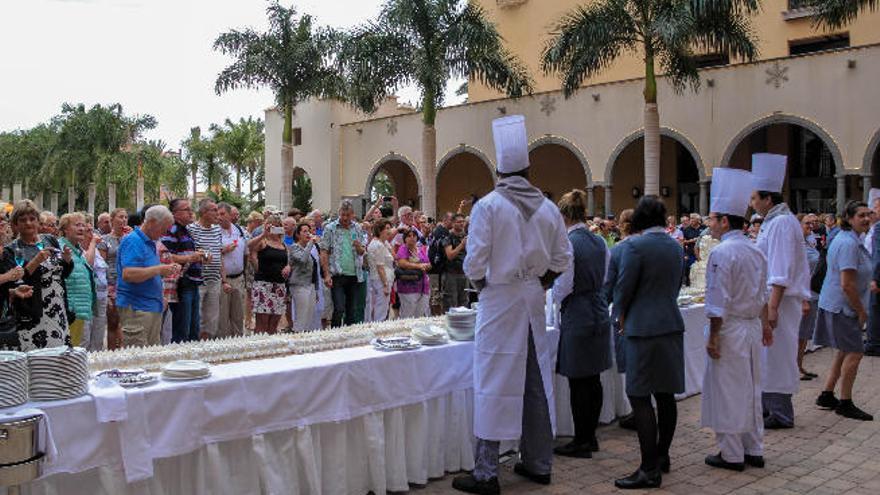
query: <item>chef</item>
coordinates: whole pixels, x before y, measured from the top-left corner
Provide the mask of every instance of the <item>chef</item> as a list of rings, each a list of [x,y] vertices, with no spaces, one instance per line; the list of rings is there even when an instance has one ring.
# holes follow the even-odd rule
[[[786,175],[786,156],[764,153],[759,153],[752,156],[752,168],[753,190],[751,202],[756,212],[765,218],[756,241],[757,247],[765,254],[768,265],[767,286],[768,290],[767,319],[773,330],[773,343],[764,349],[761,366],[762,378],[762,403],[766,429],[792,428],[794,424],[794,415],[792,395],[797,392],[800,377],[797,361],[798,337],[800,320],[804,312],[809,310],[810,288],[810,272],[803,244],[803,232],[798,221],[784,202],[781,194]]]
[[[874,285],[880,285],[880,250],[876,254],[874,250],[875,245],[880,248],[880,238],[874,239],[880,236],[880,194],[880,189],[873,188],[869,190],[868,207],[872,209],[874,223],[868,232],[865,239],[865,246],[872,259],[874,274]],[[870,309],[865,342],[865,354],[869,356],[880,356],[880,299],[877,292],[872,290],[870,301]]]
[[[498,467],[499,441],[520,440],[521,461],[514,466],[516,473],[536,483],[549,484],[553,451],[554,405],[552,382],[554,350],[546,334],[544,305],[546,290],[557,276],[568,269],[573,261],[565,225],[557,207],[529,182],[528,140],[523,116],[517,115],[493,120],[493,130],[496,152],[498,181],[495,189],[476,204],[470,218],[467,256],[464,262],[464,273],[480,291],[475,338],[474,373],[474,428],[477,438],[475,468],[472,474],[456,477],[452,488],[471,493],[499,493]]]
[[[762,315],[766,302],[767,262],[765,256],[743,232],[751,193],[751,173],[740,169],[718,168],[713,173],[709,227],[712,237],[721,241],[711,252],[707,261],[705,307],[709,321],[706,350],[709,357],[704,377],[702,401],[702,426],[711,428],[715,433],[720,452],[706,457],[705,463],[713,467],[742,471],[746,464],[763,468],[763,419],[762,415],[760,365],[762,340],[765,345],[772,341],[772,331]]]

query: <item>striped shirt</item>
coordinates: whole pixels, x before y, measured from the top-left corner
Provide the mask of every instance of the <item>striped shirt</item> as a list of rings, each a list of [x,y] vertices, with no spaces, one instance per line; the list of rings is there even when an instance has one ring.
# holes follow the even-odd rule
[[[205,283],[212,283],[221,281],[222,245],[222,230],[219,225],[213,225],[207,228],[198,223],[193,223],[186,227],[195,243],[196,249],[203,250],[211,254],[211,262],[203,264],[202,273],[202,277]]]

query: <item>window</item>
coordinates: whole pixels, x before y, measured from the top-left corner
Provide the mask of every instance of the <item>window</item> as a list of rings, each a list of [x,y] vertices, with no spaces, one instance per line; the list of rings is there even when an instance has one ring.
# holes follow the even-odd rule
[[[698,69],[725,65],[729,65],[729,57],[727,54],[713,53],[708,54],[698,55],[694,57],[694,61]]]
[[[300,128],[294,128],[292,129],[293,133],[292,140],[294,146],[298,146],[302,144],[302,129]]]
[[[797,55],[849,47],[850,45],[850,39],[848,33],[839,34],[798,40],[789,41],[790,55]]]

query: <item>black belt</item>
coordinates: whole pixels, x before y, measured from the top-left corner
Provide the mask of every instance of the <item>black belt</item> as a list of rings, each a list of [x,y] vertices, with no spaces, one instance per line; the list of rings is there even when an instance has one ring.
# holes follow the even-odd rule
[[[227,273],[226,278],[229,279],[235,279],[241,277],[244,273],[245,272],[240,272],[240,273],[233,275],[228,275]]]

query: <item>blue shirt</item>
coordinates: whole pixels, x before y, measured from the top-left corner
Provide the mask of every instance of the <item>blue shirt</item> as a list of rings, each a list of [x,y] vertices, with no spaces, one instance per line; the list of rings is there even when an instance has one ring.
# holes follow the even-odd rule
[[[294,244],[295,240],[293,236],[289,236],[285,235],[283,241],[286,246],[291,246]]]
[[[162,278],[158,275],[139,283],[126,282],[123,278],[123,270],[127,267],[151,267],[161,264],[155,242],[147,237],[139,228],[135,228],[132,234],[125,236],[120,245],[117,255],[117,269],[118,277],[116,306],[120,308],[125,307],[138,311],[161,313],[163,308],[163,287]]]
[[[868,311],[868,304],[870,292],[869,288],[873,269],[871,257],[857,235],[852,231],[841,230],[835,237],[835,241],[830,245],[827,256],[827,270],[819,298],[819,308],[832,313],[842,313],[847,316],[854,317],[856,313],[849,303],[841,288],[840,277],[840,272],[844,270],[855,270],[857,274],[856,286],[864,309]]]

